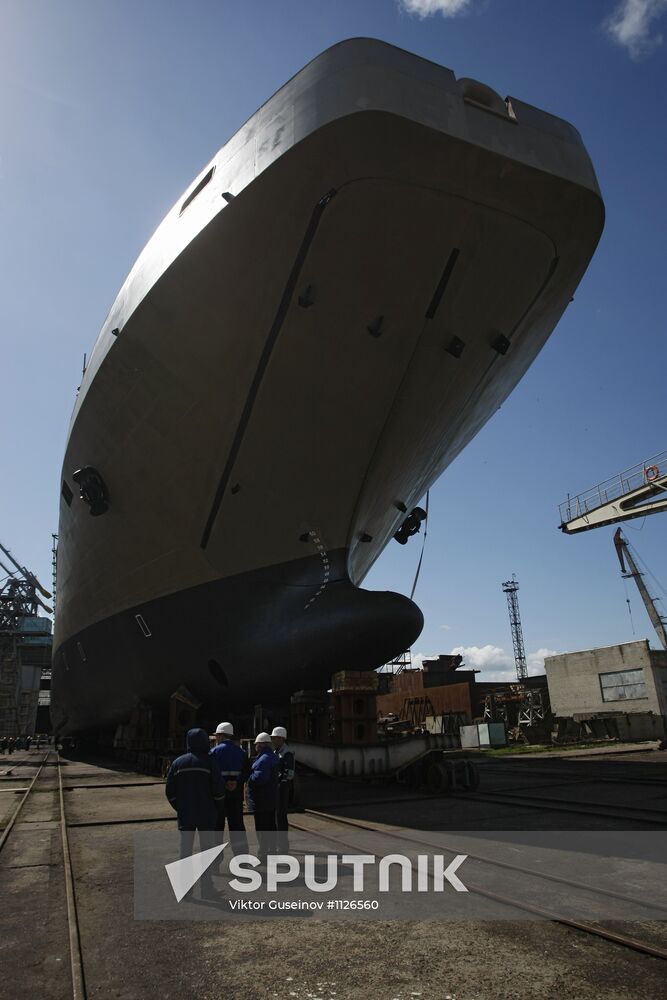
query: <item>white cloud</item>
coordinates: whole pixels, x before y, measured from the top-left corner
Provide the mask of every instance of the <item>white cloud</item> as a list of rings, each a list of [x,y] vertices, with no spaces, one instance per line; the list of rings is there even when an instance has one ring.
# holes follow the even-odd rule
[[[451,626],[446,624],[442,624],[441,626],[440,624],[440,628],[444,630],[451,630],[452,627]]]
[[[411,656],[411,664],[413,669],[421,669],[423,665],[423,661],[431,659],[437,659],[438,654],[433,654],[413,653]]]
[[[604,27],[611,39],[618,44],[625,47],[632,59],[638,59],[649,54],[664,42],[661,32],[651,33],[653,23],[667,11],[667,0],[620,0],[617,6],[604,23]]]
[[[422,19],[435,15],[439,13],[444,17],[454,17],[467,12],[471,8],[472,0],[398,0],[399,7],[409,14],[413,14]]]
[[[459,654],[463,656],[465,665],[468,669],[477,669],[483,671],[490,669],[500,669],[511,666],[514,662],[513,657],[507,654],[502,648],[488,644],[482,647],[475,646],[465,647],[459,646],[451,650],[452,654]]]
[[[516,668],[513,654],[506,652],[503,648],[488,644],[484,646],[456,647],[451,650],[452,654],[459,654],[463,656],[464,668],[480,670],[478,681],[500,681],[509,682],[516,681]],[[544,673],[544,660],[546,656],[555,655],[556,651],[544,647],[526,655],[529,676]]]
[[[461,669],[475,669],[480,671],[477,677],[477,681],[516,682],[516,668],[513,654],[500,647],[488,644],[481,647],[475,646],[465,647],[459,646],[452,649],[450,653],[463,655],[463,663]],[[526,654],[529,677],[544,673],[544,660],[546,656],[555,655],[558,651],[543,647]],[[420,652],[411,654],[412,669],[422,669],[424,660],[438,659],[438,653],[426,654]]]

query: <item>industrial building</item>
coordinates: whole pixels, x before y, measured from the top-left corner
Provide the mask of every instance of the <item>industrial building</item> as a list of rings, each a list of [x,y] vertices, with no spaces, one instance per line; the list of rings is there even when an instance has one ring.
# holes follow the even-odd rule
[[[667,650],[651,650],[647,639],[613,646],[556,655],[544,659],[552,710],[557,720],[560,734],[609,737],[633,740],[663,739],[666,733],[667,701]]]
[[[299,691],[292,696],[289,723],[293,739],[300,742],[360,745],[374,744],[380,737],[423,731],[453,737],[452,746],[458,745],[460,727],[474,723],[502,723],[512,738],[536,742],[544,741],[550,732],[551,720],[545,675],[525,678],[522,683],[480,682],[477,678],[479,671],[465,668],[462,657],[456,654],[445,654],[424,661],[420,667],[413,667],[408,659],[395,670],[376,672],[342,671],[332,676],[332,691]]]
[[[7,574],[0,581],[0,735],[16,736],[50,732],[49,714],[52,646],[52,620],[40,614],[40,610],[51,613],[52,609],[42,601],[42,597],[50,597],[33,574],[15,560],[10,551],[0,544],[0,573]]]
[[[0,733],[10,735],[25,735],[50,731],[48,713],[52,640],[52,627],[50,619],[38,616],[26,617],[20,619],[16,635],[3,637],[0,643]]]

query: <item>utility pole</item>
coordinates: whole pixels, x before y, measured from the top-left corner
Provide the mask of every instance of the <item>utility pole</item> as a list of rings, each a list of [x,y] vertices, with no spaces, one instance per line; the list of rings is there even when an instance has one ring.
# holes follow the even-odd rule
[[[519,585],[514,574],[512,580],[502,583],[502,590],[507,595],[508,607],[517,676],[518,682],[524,682],[528,674],[524,643],[517,595]]]

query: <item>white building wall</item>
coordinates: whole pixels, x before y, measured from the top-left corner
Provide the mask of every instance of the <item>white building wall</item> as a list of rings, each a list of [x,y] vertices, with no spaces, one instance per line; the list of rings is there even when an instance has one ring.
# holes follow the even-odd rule
[[[647,639],[630,643],[546,657],[545,666],[551,703],[554,715],[560,718],[586,719],[595,716],[617,716],[620,722],[619,733],[646,738],[659,737],[665,730],[664,717],[667,713],[667,652],[650,650]],[[604,700],[602,685],[615,685],[617,680],[625,693],[633,689],[625,682],[630,680],[644,682],[646,696]],[[642,673],[628,678],[626,672],[638,670]],[[610,689],[606,687],[607,697],[610,698]]]

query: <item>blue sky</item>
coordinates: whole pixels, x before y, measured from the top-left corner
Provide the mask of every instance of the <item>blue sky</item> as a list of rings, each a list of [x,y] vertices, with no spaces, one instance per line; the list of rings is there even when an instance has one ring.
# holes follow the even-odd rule
[[[667,135],[666,0],[403,0],[243,0],[133,0],[0,0],[0,275],[0,376],[4,419],[0,540],[45,581],[50,580],[50,541],[57,524],[60,463],[83,359],[133,261],[164,215],[211,156],[264,100],[319,51],[347,36],[366,35],[384,39],[566,119],[579,129],[595,166],[606,205],[607,222],[600,246],[573,302],[544,350],[514,394],[432,490],[429,535],[416,597],[425,614],[426,627],[413,652],[420,655],[466,649],[467,661],[496,677],[511,669],[509,625],[501,582],[516,572],[527,649],[536,668],[543,650],[561,651],[653,637],[645,612],[630,589],[636,631],[633,635],[609,528],[569,538],[557,531],[558,502],[667,447],[662,411],[667,352],[664,329]],[[367,579],[367,587],[410,592],[421,541],[403,547],[391,543]],[[628,523],[626,534],[659,579],[667,556],[667,515]]]

